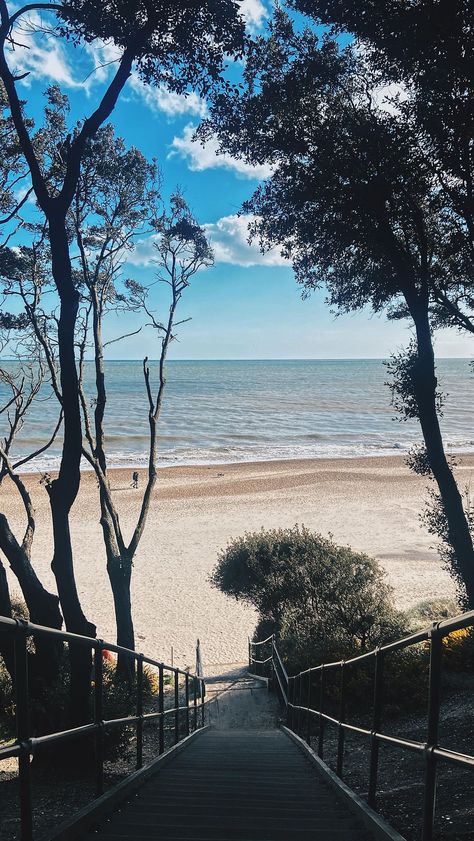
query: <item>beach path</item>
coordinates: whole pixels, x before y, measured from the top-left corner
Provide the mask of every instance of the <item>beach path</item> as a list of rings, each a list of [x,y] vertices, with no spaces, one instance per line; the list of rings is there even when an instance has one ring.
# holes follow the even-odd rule
[[[290,841],[371,841],[372,836],[357,817],[336,794],[292,740],[277,726],[280,713],[275,697],[268,692],[266,683],[250,676],[244,667],[236,664],[206,679],[211,726],[140,788],[138,792],[104,822],[82,837],[86,841],[126,841],[156,838],[191,839],[197,841]]]

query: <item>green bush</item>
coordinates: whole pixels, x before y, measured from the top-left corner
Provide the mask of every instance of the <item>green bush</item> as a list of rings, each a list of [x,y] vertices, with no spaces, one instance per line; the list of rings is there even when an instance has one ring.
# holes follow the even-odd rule
[[[438,598],[439,599],[426,600],[422,601],[405,611],[405,614],[407,626],[412,633],[427,628],[432,622],[441,620],[455,616],[461,612],[459,605],[454,599]]]
[[[322,662],[349,657],[395,638],[404,632],[403,618],[392,606],[390,589],[385,582],[384,574],[375,560],[348,547],[338,546],[334,541],[297,525],[292,528],[248,533],[232,542],[218,555],[218,562],[211,577],[212,584],[235,599],[255,605],[260,617],[256,639],[274,631],[279,636],[279,646],[291,672]]]

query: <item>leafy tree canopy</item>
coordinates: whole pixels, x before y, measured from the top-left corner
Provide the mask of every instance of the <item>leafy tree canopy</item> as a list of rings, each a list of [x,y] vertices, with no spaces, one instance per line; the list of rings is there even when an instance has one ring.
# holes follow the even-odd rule
[[[277,632],[290,659],[301,656],[293,650],[304,639],[306,661],[315,666],[318,658],[340,656],[366,649],[399,632],[401,627],[399,618],[390,603],[390,589],[384,581],[384,575],[375,560],[364,554],[336,544],[331,537],[326,538],[303,527],[249,533],[233,541],[219,555],[211,582],[226,594],[256,606],[264,633]]]
[[[423,138],[424,149],[431,171],[449,197],[454,211],[468,231],[471,247],[474,235],[474,194],[473,189],[474,167],[474,77],[472,71],[474,59],[474,32],[472,3],[467,0],[438,0],[434,3],[423,0],[360,0],[290,0],[290,5],[314,20],[326,24],[336,32],[346,31],[356,36],[382,82],[399,85],[403,96],[402,112],[404,119],[414,122]]]
[[[406,315],[406,300],[401,307],[398,295],[414,298],[429,287],[432,300],[447,300],[459,325],[459,306],[467,301],[469,309],[473,259],[471,238],[463,216],[456,211],[452,197],[434,171],[424,130],[404,112],[401,100],[383,107],[378,92],[380,73],[351,45],[342,50],[338,42],[327,35],[322,37],[309,25],[299,32],[286,12],[277,8],[267,35],[253,39],[248,46],[244,89],[229,96],[214,95],[212,118],[201,131],[204,138],[216,131],[223,150],[254,163],[270,162],[275,171],[246,204],[244,209],[258,217],[252,229],[264,249],[279,244],[284,254],[292,259],[298,280],[308,289],[325,282],[332,302],[340,309],[353,309],[370,302],[376,311],[394,302],[394,315]]]

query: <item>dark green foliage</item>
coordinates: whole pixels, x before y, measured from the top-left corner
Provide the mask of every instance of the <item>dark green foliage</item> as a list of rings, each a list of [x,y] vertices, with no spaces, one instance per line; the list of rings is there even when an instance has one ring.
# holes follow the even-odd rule
[[[397,636],[402,632],[402,621],[390,603],[390,590],[376,561],[366,555],[335,544],[333,540],[311,532],[303,527],[297,527],[253,533],[233,541],[220,555],[211,580],[214,585],[229,595],[254,605],[261,619],[256,636],[261,639],[273,631],[278,635],[280,648],[292,670],[360,653]]]
[[[136,57],[140,77],[149,83],[165,84],[174,91],[184,92],[190,83],[204,94],[210,79],[216,79],[220,72],[224,55],[235,55],[241,52],[244,32],[243,21],[238,14],[238,4],[232,0],[204,0],[200,2],[177,2],[169,0],[107,0],[99,4],[91,0],[65,0],[62,5],[65,12],[59,16],[63,19],[62,32],[76,42],[82,38],[90,43],[96,39],[111,40],[118,46],[133,53]]]
[[[419,410],[414,387],[418,373],[419,356],[416,342],[412,340],[406,349],[391,355],[390,360],[385,364],[390,378],[386,384],[390,388],[392,395],[392,405],[399,416],[399,420],[419,419]],[[435,396],[438,415],[442,415],[442,409],[444,397],[438,389]]]
[[[17,315],[7,312],[0,312],[0,330],[8,332],[13,330],[18,331],[24,331],[28,325],[28,317],[24,312]]]
[[[329,288],[331,301],[341,309],[352,309],[370,302],[377,311],[401,293],[405,285],[415,288],[424,258],[420,230],[432,251],[439,236],[440,195],[431,190],[432,174],[419,149],[410,126],[392,114],[376,108],[371,90],[378,83],[372,69],[349,48],[342,52],[335,41],[321,37],[309,27],[299,34],[283,11],[277,10],[267,38],[258,38],[249,48],[245,90],[241,96],[216,96],[211,127],[218,132],[223,149],[258,164],[267,161],[275,165],[275,172],[246,205],[246,210],[259,216],[254,228],[264,248],[277,245],[291,257],[298,278],[308,290],[324,282]]]
[[[449,520],[441,493],[430,486],[428,492],[428,501],[420,517],[420,521],[430,534],[438,540],[438,550],[447,570],[455,581],[459,603],[466,609],[470,608],[467,597],[464,576],[452,538]],[[412,341],[407,349],[393,355],[386,366],[391,379],[387,384],[392,391],[392,404],[399,416],[400,420],[404,421],[420,417],[417,395],[418,382],[422,377],[419,371],[419,356],[416,343]],[[426,445],[412,447],[405,461],[412,471],[431,480],[435,478]],[[468,491],[463,500],[465,518],[470,534],[474,535],[474,514]],[[436,386],[434,394],[437,414],[442,415],[444,396]],[[452,471],[456,463],[452,456],[447,456],[447,463]]]
[[[386,657],[384,665],[384,715],[388,717],[413,712],[424,712],[427,706],[429,666],[429,651],[427,646],[419,646],[411,647]]]
[[[462,609],[468,610],[470,606],[466,596],[463,573],[458,562],[458,559],[450,538],[449,523],[440,494],[433,488],[428,489],[428,501],[420,517],[422,523],[430,534],[438,540],[437,548],[440,556],[444,562],[444,566],[455,582],[458,601]],[[474,510],[468,488],[463,497],[465,514],[471,535],[474,535]]]

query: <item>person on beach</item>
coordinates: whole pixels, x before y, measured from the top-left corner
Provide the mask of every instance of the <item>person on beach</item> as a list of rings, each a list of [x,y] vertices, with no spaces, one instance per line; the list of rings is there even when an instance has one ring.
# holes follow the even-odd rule
[[[132,488],[138,488],[139,478],[139,476],[138,471],[134,471],[132,475],[132,482],[131,484]]]

